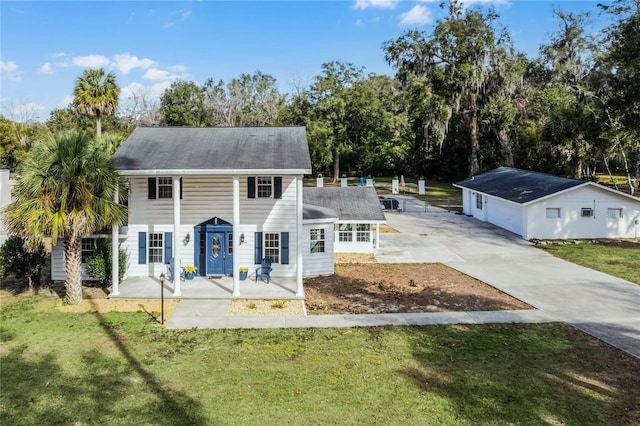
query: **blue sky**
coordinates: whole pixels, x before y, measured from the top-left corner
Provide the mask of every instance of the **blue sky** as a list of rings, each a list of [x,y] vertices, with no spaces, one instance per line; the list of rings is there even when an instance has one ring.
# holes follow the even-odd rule
[[[87,68],[103,67],[114,73],[122,90],[121,107],[125,107],[132,90],[155,99],[176,79],[191,80],[199,84],[210,78],[227,82],[243,73],[259,71],[276,76],[281,92],[290,92],[292,88],[309,85],[321,71],[321,64],[334,60],[349,62],[372,73],[393,75],[394,71],[387,66],[381,46],[383,42],[397,38],[410,28],[430,33],[436,20],[445,16],[437,0],[428,0],[222,1],[2,1],[0,5],[0,114],[18,121],[26,119],[47,120],[50,110],[67,106],[70,102],[75,79]],[[493,5],[501,17],[500,22],[509,28],[516,49],[532,57],[537,56],[538,46],[558,27],[552,12],[558,9],[576,12],[590,10],[593,29],[606,25],[610,18],[599,13],[596,1],[574,1],[464,0],[470,7]]]

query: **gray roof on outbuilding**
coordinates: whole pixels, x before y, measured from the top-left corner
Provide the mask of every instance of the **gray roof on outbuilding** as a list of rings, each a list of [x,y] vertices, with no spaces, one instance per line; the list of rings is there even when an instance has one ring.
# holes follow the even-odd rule
[[[587,183],[583,180],[565,178],[547,174],[505,167],[501,167],[453,184],[455,186],[464,188],[511,201],[516,203],[523,204]]]
[[[288,171],[306,174],[311,173],[311,166],[305,127],[209,127],[201,128],[179,127],[137,127],[112,157],[117,169],[125,173],[142,173],[146,171],[173,171],[200,172],[240,170],[255,171],[259,170]]]
[[[315,206],[321,207],[335,211],[340,221],[387,221],[382,210],[374,187],[368,187],[352,186],[350,187],[307,187],[303,188],[303,199],[305,204]]]

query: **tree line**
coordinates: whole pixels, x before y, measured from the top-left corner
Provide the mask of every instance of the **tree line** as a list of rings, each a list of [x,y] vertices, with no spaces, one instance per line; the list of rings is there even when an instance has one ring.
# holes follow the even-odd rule
[[[381,53],[394,70],[395,76],[375,75],[354,64],[334,61],[325,63],[311,84],[282,94],[274,77],[259,71],[239,76],[228,82],[207,79],[202,85],[192,81],[175,81],[156,102],[141,91],[131,94],[126,105],[117,106],[119,90],[113,74],[91,69],[77,79],[71,106],[53,111],[46,123],[19,123],[0,117],[1,167],[15,168],[28,155],[31,145],[48,133],[73,128],[99,133],[104,128],[113,149],[137,126],[233,126],[306,125],[314,171],[339,178],[341,174],[412,175],[451,181],[504,165],[579,178],[592,178],[597,171],[623,172],[631,184],[640,178],[640,26],[639,0],[618,0],[599,9],[614,22],[595,36],[585,31],[590,15],[555,11],[557,29],[540,48],[538,56],[532,59],[515,50],[507,28],[501,26],[498,14],[491,8],[465,8],[459,0],[453,0],[441,6],[448,12],[429,32],[409,31],[383,44]]]

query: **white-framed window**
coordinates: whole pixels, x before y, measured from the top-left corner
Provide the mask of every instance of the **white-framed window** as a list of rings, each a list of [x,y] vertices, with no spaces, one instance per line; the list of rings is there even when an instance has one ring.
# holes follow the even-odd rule
[[[361,242],[369,242],[371,237],[370,228],[370,224],[357,224],[356,227],[356,241]]]
[[[482,194],[476,193],[476,207],[478,210],[482,210],[483,208],[483,199]]]
[[[593,217],[593,209],[591,208],[582,208],[581,211],[581,217]]]
[[[81,243],[81,262],[86,263],[89,258],[90,258],[102,247],[104,239],[98,238],[89,237],[87,238],[82,238]]]
[[[561,209],[559,208],[546,208],[546,218],[552,220],[556,220],[561,218]]]
[[[272,197],[273,191],[273,186],[272,177],[268,176],[258,176],[256,180],[256,185],[257,185],[256,189],[257,197],[260,198],[268,198]]]
[[[338,240],[341,242],[349,242],[353,241],[352,228],[352,224],[339,224]]]
[[[325,230],[321,228],[317,229],[310,229],[310,253],[325,253]]]
[[[172,193],[173,183],[171,177],[157,177],[157,193],[159,199],[172,199]]]
[[[623,209],[621,208],[608,208],[607,212],[608,216],[609,219],[614,220],[619,220],[623,218]]]
[[[149,263],[164,263],[163,248],[163,233],[149,233],[148,256]]]
[[[270,258],[274,264],[280,262],[280,233],[264,233],[264,257]]]

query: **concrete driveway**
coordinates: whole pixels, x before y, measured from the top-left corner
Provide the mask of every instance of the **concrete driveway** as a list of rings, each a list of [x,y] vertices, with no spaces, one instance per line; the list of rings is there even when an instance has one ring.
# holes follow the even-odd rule
[[[430,207],[428,212],[416,213],[387,213],[387,223],[400,233],[380,233],[380,248],[375,254],[378,261],[383,263],[408,262],[440,262],[487,283],[533,306],[547,314],[640,358],[640,286],[611,276],[558,259],[534,246],[518,236],[481,221]]]

